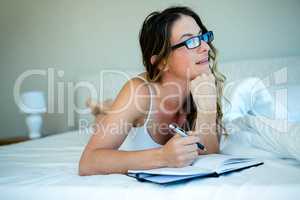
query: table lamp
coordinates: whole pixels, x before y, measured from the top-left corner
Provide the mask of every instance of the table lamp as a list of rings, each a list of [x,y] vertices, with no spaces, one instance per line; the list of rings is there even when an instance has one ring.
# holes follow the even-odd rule
[[[24,92],[21,96],[21,101],[23,101],[19,103],[20,110],[25,113],[27,114],[26,121],[29,131],[29,138],[32,139],[41,137],[42,118],[41,114],[46,112],[46,108],[44,95],[43,92],[39,91],[30,91],[28,92]]]

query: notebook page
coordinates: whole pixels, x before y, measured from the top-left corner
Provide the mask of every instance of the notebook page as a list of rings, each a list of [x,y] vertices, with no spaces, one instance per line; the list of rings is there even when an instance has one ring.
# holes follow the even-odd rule
[[[250,161],[241,162],[233,164],[227,165],[223,165],[219,167],[216,170],[217,173],[220,174],[230,171],[234,171],[235,170],[240,169],[251,166],[257,165],[264,162],[260,161],[261,160],[248,160]]]
[[[162,168],[147,170],[130,170],[127,172],[132,173],[141,173],[165,175],[206,175],[215,172],[227,161],[229,164],[233,162],[234,163],[246,162],[244,158],[240,158],[233,156],[218,154],[211,154],[207,155],[202,155],[190,166],[179,168]],[[231,166],[228,166],[225,170],[229,168]],[[229,160],[232,159],[231,161]]]
[[[129,170],[128,173],[142,173],[158,175],[180,175],[184,176],[189,175],[205,175],[213,173],[214,171],[207,169],[203,168],[200,166],[186,166],[188,167],[176,168],[162,168],[147,170]]]
[[[234,156],[219,154],[210,154],[208,155],[202,155],[194,162],[193,166],[200,167],[206,169],[215,171],[217,169],[223,166],[224,165],[230,165],[238,163],[243,163],[251,161],[253,159],[247,158],[241,158]]]

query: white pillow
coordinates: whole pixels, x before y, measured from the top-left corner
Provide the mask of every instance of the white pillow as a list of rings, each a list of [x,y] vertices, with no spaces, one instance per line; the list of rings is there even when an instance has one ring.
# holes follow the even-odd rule
[[[223,113],[223,117],[224,121],[231,121],[237,118],[244,116],[248,114],[257,115],[261,115],[270,117],[273,116],[275,110],[275,106],[273,98],[270,93],[267,89],[264,84],[259,78],[255,77],[251,77],[245,79],[239,80],[226,84],[224,88],[224,98],[222,100]]]
[[[300,84],[288,84],[270,85],[266,87],[263,81],[256,77],[251,77],[239,80],[231,82],[226,84],[224,88],[224,94],[225,98],[222,99],[224,118],[225,121],[230,121],[247,114],[255,115],[264,116],[272,118],[282,118],[286,119],[291,122],[300,122],[300,106],[299,102],[300,96]],[[284,92],[280,94],[280,92]]]
[[[231,123],[231,132],[239,137],[239,141],[245,142],[250,144],[254,147],[265,150],[274,154],[278,157],[283,158],[294,158],[300,161],[300,123],[293,123],[286,120],[272,119],[261,116],[254,116],[249,115],[235,119]],[[228,122],[227,126],[230,124]]]
[[[248,152],[250,148],[257,148],[267,151],[277,157],[284,158],[295,158],[300,160],[300,124],[288,122],[287,119],[279,119],[275,116],[287,116],[287,105],[283,106],[280,102],[276,102],[270,92],[270,87],[268,90],[260,79],[255,77],[244,79],[230,83],[225,86],[224,95],[230,103],[223,99],[223,105],[224,123],[229,135],[227,138],[228,142],[232,147],[225,146],[224,151],[226,152],[242,151],[241,148]],[[288,95],[289,103],[292,102],[291,96],[298,94],[293,90],[289,90]],[[300,112],[294,109],[290,109],[292,107],[297,107],[293,104],[289,105],[289,117],[291,110],[299,114]],[[252,149],[251,152],[255,152]]]

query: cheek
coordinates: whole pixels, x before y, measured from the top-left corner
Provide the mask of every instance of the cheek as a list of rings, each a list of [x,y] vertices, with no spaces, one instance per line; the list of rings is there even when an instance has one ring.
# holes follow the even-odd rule
[[[171,58],[170,56],[170,63],[169,61],[170,66],[170,70],[175,73],[179,76],[184,77],[182,76],[187,77],[187,76],[190,72],[193,66],[192,60],[193,60],[190,55],[186,54],[187,53],[183,54],[184,53],[180,54],[179,53],[175,55],[174,54]]]

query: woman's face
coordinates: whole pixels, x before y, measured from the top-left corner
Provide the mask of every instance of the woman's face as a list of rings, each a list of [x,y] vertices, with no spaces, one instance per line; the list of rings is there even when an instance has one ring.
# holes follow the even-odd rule
[[[185,46],[173,50],[169,56],[167,61],[168,67],[168,71],[179,78],[191,80],[195,78],[199,75],[203,73],[207,73],[209,70],[209,66],[208,55],[210,47],[205,41],[201,41],[201,45],[193,49],[189,49]],[[189,16],[183,15],[173,24],[171,31],[171,36],[170,41],[172,46],[182,42],[192,37],[197,35],[202,34],[201,29],[193,18]]]

